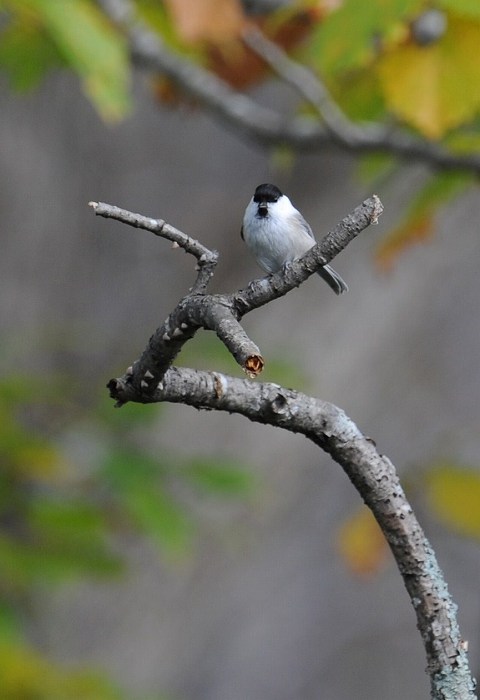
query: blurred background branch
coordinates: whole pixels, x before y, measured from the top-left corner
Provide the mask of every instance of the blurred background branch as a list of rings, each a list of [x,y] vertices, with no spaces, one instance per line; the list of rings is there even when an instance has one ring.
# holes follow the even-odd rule
[[[119,22],[129,39],[132,58],[139,66],[164,74],[189,97],[200,101],[203,106],[255,140],[267,145],[286,145],[296,148],[323,148],[329,142],[359,152],[387,152],[403,158],[421,161],[435,168],[480,173],[480,156],[456,154],[425,140],[413,137],[397,128],[371,124],[361,127],[348,120],[332,99],[324,85],[307,69],[291,60],[276,44],[270,41],[256,28],[248,28],[241,34],[248,48],[261,57],[285,83],[291,84],[321,115],[321,124],[306,118],[298,117],[287,119],[280,114],[266,108],[239,92],[233,91],[227,83],[216,77],[214,72],[208,71],[168,49],[161,39],[136,17],[135,6],[128,0],[98,0],[112,20]]]

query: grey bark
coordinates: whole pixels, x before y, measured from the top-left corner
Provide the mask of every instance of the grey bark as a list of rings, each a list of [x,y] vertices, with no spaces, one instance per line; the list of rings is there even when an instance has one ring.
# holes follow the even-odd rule
[[[151,338],[143,354],[122,377],[110,380],[108,387],[118,407],[129,401],[147,403],[167,401],[243,415],[255,422],[276,426],[288,431],[302,434],[329,454],[343,469],[377,520],[389,544],[413,606],[425,650],[433,700],[474,700],[475,683],[469,669],[466,643],[462,639],[456,617],[457,610],[433,551],[407,499],[391,461],[377,451],[374,441],[362,434],[353,421],[339,408],[332,404],[274,384],[256,383],[218,373],[171,367],[172,362],[186,341],[192,338],[199,327],[214,330],[248,374],[258,374],[264,364],[258,349],[242,329],[239,321],[244,314],[286,294],[328,262],[370,224],[376,222],[383,208],[376,196],[366,201],[340,223],[302,258],[275,275],[251,283],[247,289],[228,295],[207,295],[206,286],[216,264],[216,256],[185,234],[159,221],[100,203],[92,203],[96,214],[148,230],[170,239],[175,231],[175,243],[193,253],[199,262],[197,282]],[[248,362],[255,356],[260,363],[254,372]],[[196,292],[199,279],[205,280],[200,294]],[[204,277],[203,265],[208,266],[208,276]]]

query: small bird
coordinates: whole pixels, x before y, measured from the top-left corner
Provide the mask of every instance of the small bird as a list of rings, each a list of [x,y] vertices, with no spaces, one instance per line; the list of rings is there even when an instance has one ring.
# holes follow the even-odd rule
[[[283,265],[300,257],[308,251],[316,242],[311,228],[302,215],[292,204],[289,198],[281,192],[279,188],[272,184],[265,183],[258,186],[245,211],[241,232],[241,236],[261,267],[269,274],[279,271]],[[348,291],[348,286],[336,271],[327,264],[318,270],[318,274],[323,278],[337,295]]]

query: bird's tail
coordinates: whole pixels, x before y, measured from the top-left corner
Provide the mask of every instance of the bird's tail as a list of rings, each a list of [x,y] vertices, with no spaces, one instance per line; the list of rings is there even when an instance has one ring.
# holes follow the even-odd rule
[[[324,279],[334,292],[338,295],[348,291],[348,286],[342,278],[331,266],[327,264],[318,270],[318,274]]]

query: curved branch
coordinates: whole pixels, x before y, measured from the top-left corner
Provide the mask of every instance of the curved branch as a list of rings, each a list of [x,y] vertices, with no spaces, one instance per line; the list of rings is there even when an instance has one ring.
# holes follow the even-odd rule
[[[326,129],[334,140],[350,148],[354,148],[368,137],[374,140],[384,137],[385,129],[375,124],[360,126],[350,121],[333,99],[327,88],[316,75],[305,66],[291,59],[285,51],[266,37],[258,27],[250,26],[242,34],[243,42],[268,65],[284,83],[288,84],[317,111]]]
[[[162,386],[149,397],[148,402],[166,401],[186,404],[201,409],[212,409],[241,414],[252,421],[279,427],[291,432],[302,434],[324,450],[340,465],[376,518],[390,546],[416,614],[418,628],[422,637],[427,658],[427,668],[431,681],[431,692],[433,700],[475,700],[474,683],[469,670],[466,644],[461,638],[456,616],[456,606],[452,600],[434,552],[414,514],[400,483],[393,464],[386,456],[379,454],[373,441],[361,433],[355,424],[343,411],[332,404],[274,384],[253,382],[217,373],[187,369],[171,368],[165,375]]]
[[[244,314],[288,292],[329,261],[362,230],[377,220],[383,208],[377,196],[365,202],[301,258],[271,277],[251,283],[247,289],[228,295],[187,294],[152,336],[143,354],[123,376],[108,383],[110,394],[120,406],[127,401],[146,403],[167,401],[243,415],[253,421],[276,426],[295,433],[301,433],[332,456],[342,467],[377,520],[389,544],[415,610],[426,653],[433,700],[474,700],[474,683],[469,670],[466,644],[461,638],[456,617],[456,609],[434,554],[406,498],[393,465],[387,457],[379,454],[373,441],[362,434],[353,422],[343,411],[332,404],[274,384],[256,383],[216,373],[170,367],[173,359],[200,326],[214,331],[249,373],[257,374],[263,362],[260,352],[241,327],[239,320]],[[165,223],[102,204],[93,206],[97,214],[114,218],[161,235],[174,231],[177,241],[191,247],[194,254],[208,255],[210,251],[175,229],[167,229]]]
[[[180,247],[197,259],[198,263],[197,269],[199,273],[190,293],[204,293],[210,280],[214,273],[218,260],[218,252],[212,251],[196,240],[162,220],[148,217],[125,210],[119,207],[101,202],[90,201],[89,205],[94,209],[96,215],[117,220],[136,228],[140,228],[171,241],[175,247]]]

